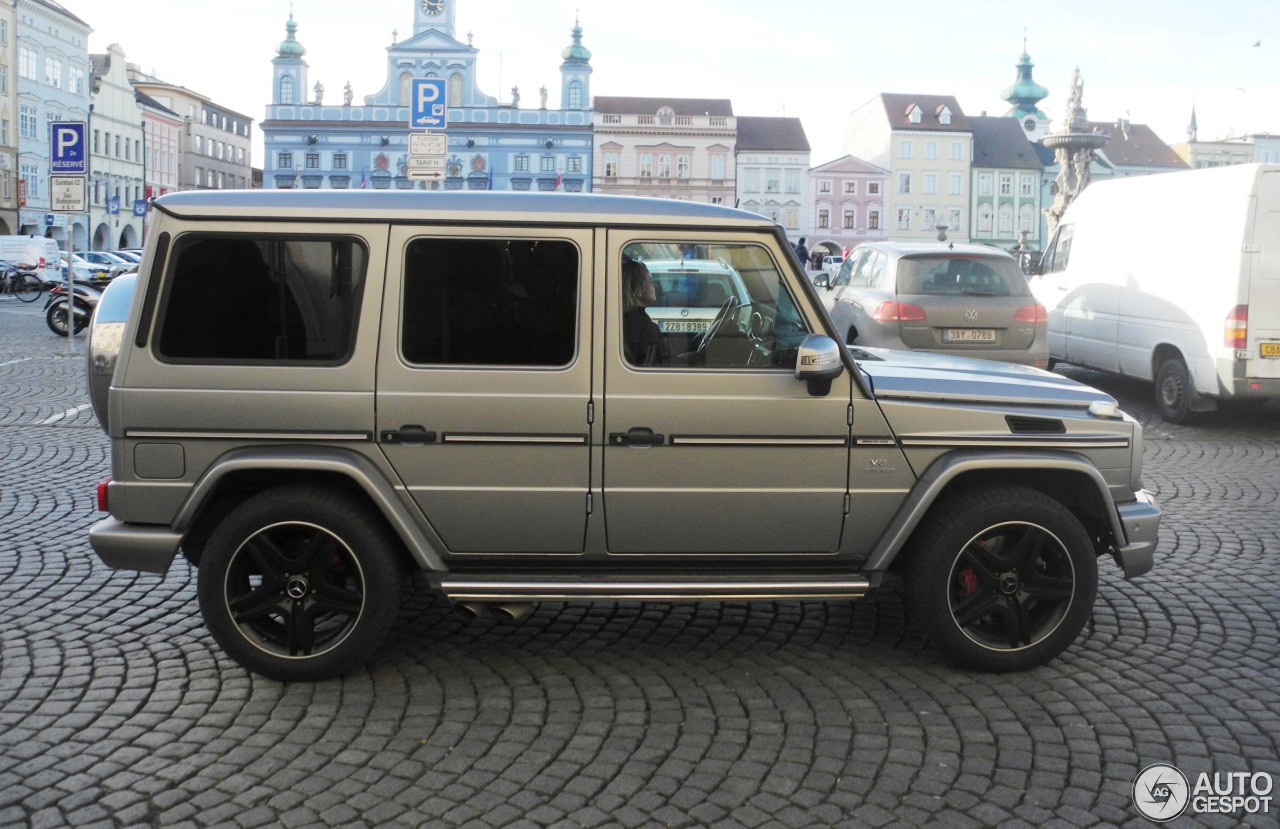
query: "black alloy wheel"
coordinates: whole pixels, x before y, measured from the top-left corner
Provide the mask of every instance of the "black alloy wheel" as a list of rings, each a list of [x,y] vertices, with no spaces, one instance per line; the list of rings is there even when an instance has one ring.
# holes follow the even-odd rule
[[[1096,597],[1097,562],[1089,537],[1077,520],[1063,505],[1034,490],[1009,485],[968,492],[937,507],[913,542],[907,565],[908,590],[913,609],[934,641],[958,664],[979,670],[997,672],[1023,670],[1049,661],[1075,640],[1085,625]]]
[[[207,627],[225,651],[244,666],[275,680],[312,680],[336,675],[376,649],[389,629],[399,604],[400,566],[395,553],[398,543],[377,515],[346,496],[316,488],[292,487],[261,492],[235,509],[211,535],[200,559],[198,592]]]

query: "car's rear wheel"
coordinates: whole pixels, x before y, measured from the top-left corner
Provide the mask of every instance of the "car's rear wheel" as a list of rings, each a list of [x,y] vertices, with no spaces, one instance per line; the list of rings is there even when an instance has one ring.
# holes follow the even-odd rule
[[[965,492],[937,505],[906,551],[906,588],[911,611],[943,652],[960,666],[991,672],[1018,671],[1041,665],[1060,654],[1081,632],[1093,607],[1097,585],[1097,562],[1090,538],[1078,520],[1060,503],[1039,492],[1021,486],[997,486]]]
[[[1174,357],[1163,361],[1157,373],[1155,383],[1155,401],[1158,412],[1166,421],[1177,424],[1184,424],[1193,418],[1192,404],[1195,398],[1195,392],[1187,367],[1181,358]]]
[[[263,491],[234,508],[209,537],[199,561],[198,598],[206,625],[220,646],[242,666],[268,677],[281,680],[314,680],[337,675],[378,648],[394,620],[399,604],[402,576],[397,539],[373,511],[346,495],[318,487],[289,486]]]

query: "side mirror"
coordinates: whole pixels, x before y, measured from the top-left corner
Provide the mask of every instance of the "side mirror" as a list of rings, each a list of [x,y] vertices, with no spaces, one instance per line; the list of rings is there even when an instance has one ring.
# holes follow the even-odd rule
[[[809,334],[801,343],[798,352],[795,374],[796,379],[807,383],[809,394],[813,396],[826,396],[830,391],[833,380],[843,373],[843,364],[841,354],[843,347],[833,339],[825,335]]]
[[[824,288],[830,288],[830,276],[828,273],[824,272],[817,275],[813,278],[813,283],[815,287]]]

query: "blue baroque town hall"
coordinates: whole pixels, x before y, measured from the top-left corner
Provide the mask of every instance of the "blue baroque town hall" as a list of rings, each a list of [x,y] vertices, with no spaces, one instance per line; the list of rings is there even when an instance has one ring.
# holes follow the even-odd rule
[[[476,86],[477,49],[455,39],[455,0],[413,0],[413,36],[388,47],[385,86],[356,105],[350,88],[335,91],[339,100],[327,104],[322,84],[309,85],[305,47],[296,39],[297,27],[291,12],[284,39],[273,60],[272,99],[261,127],[264,144],[264,188],[330,188],[409,189],[414,188],[590,191],[593,139],[590,90],[591,54],[581,43],[582,29],[575,24],[570,45],[561,52],[559,109],[549,108],[547,89],[518,91],[514,87],[509,104],[482,93]],[[443,181],[415,181],[407,176],[411,79],[444,78],[448,95],[447,148]]]

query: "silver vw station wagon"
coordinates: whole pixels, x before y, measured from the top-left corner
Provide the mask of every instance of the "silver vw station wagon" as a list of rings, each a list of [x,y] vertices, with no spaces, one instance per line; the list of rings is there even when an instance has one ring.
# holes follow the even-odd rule
[[[159,197],[140,270],[108,287],[91,327],[88,370],[95,411],[112,444],[111,477],[97,488],[102,517],[89,532],[94,552],[110,567],[163,574],[180,554],[196,569],[198,606],[215,641],[247,669],[281,680],[311,680],[341,673],[378,649],[395,620],[403,583],[413,570],[460,609],[521,617],[543,601],[848,601],[900,581],[914,617],[946,656],[976,671],[1019,671],[1051,660],[1080,636],[1094,604],[1101,558],[1132,578],[1152,567],[1161,513],[1142,483],[1143,430],[1104,393],[1036,368],[846,346],[776,223],[755,214],[695,203],[595,195],[427,191],[296,191],[185,192]]]

